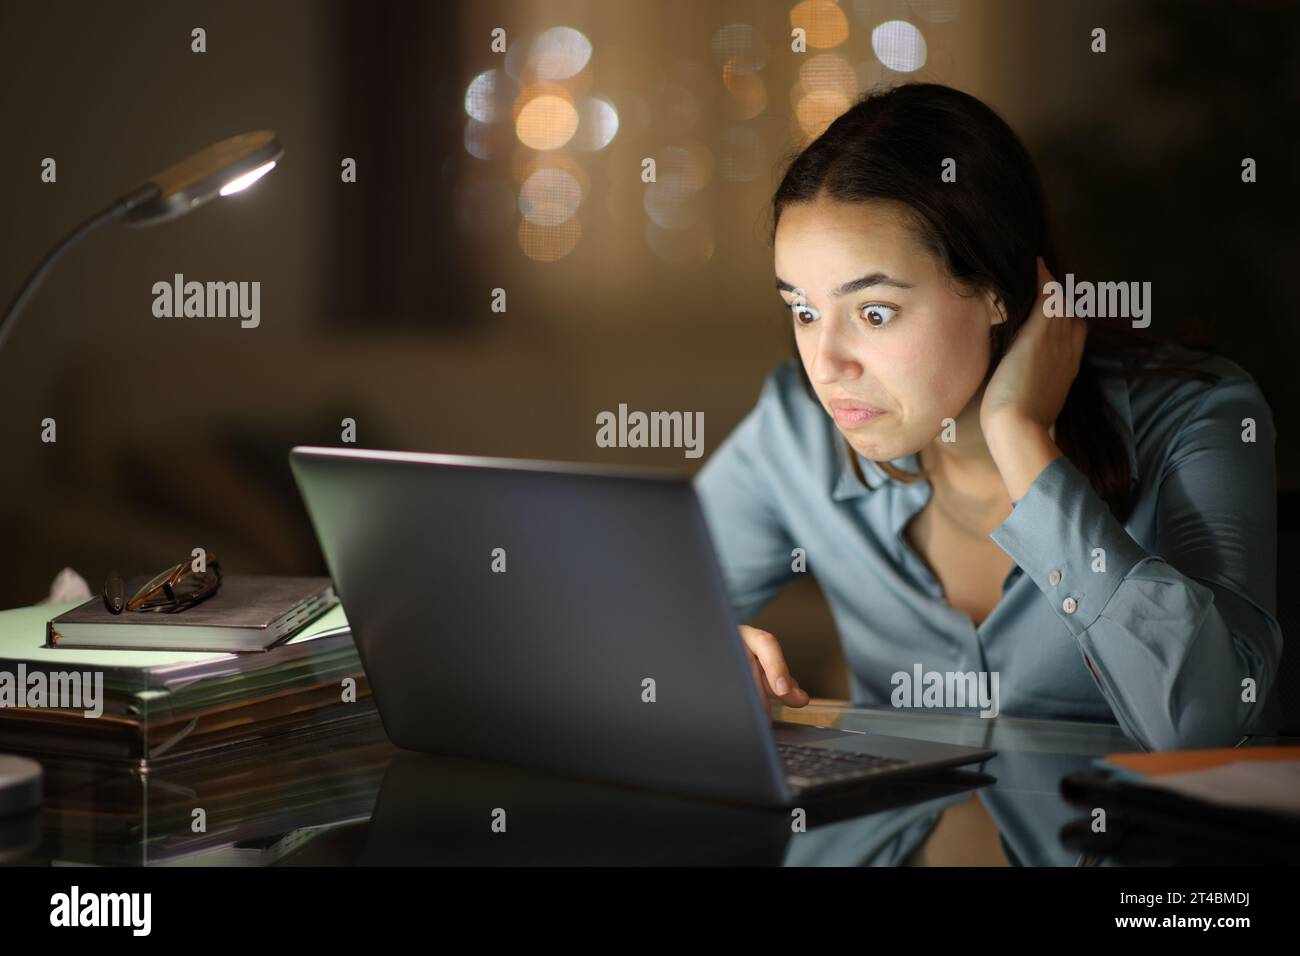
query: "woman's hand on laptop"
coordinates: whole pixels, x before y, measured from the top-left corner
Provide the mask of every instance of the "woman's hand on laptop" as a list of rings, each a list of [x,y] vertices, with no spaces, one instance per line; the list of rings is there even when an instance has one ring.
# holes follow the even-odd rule
[[[755,681],[760,695],[770,708],[770,700],[778,700],[786,706],[801,707],[809,703],[809,695],[800,687],[789,670],[778,642],[771,633],[745,625],[739,625],[739,632],[747,651]]]

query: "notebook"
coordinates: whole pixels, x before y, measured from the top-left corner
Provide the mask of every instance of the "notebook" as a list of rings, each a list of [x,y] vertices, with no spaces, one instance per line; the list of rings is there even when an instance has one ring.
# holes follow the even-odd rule
[[[165,651],[260,652],[276,646],[338,603],[329,577],[239,576],[226,576],[216,593],[198,604],[176,613],[136,612],[110,613],[99,596],[46,622],[46,646],[53,648],[113,649]]]
[[[45,643],[49,618],[74,609],[81,601],[0,610],[0,750],[36,756],[44,762],[63,757],[139,767],[186,759],[198,753],[231,753],[287,732],[311,734],[368,720],[374,706],[341,603],[264,653],[156,650],[50,648]],[[101,717],[88,720],[83,710],[17,706],[17,686],[31,686],[37,674],[44,675],[45,685],[80,674],[84,686],[96,687],[102,673]],[[355,681],[355,702],[347,702],[341,691]]]

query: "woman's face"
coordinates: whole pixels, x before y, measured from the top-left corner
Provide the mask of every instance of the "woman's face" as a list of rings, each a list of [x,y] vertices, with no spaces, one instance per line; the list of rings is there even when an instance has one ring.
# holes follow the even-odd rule
[[[900,204],[886,201],[846,202],[820,198],[815,201],[789,206],[782,212],[774,238],[777,288],[791,310],[799,356],[819,399],[853,448],[869,460],[886,461],[914,454],[938,437],[946,418],[956,419],[958,441],[971,427],[978,431],[978,402],[990,359],[990,326],[1004,320],[991,295],[961,295],[933,255],[919,244]]]

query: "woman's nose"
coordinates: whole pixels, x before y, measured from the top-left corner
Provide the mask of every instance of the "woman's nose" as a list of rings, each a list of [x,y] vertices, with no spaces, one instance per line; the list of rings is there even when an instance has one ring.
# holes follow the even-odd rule
[[[817,343],[812,365],[811,374],[814,380],[820,384],[828,384],[846,378],[855,378],[861,374],[862,366],[851,350],[851,337],[834,319],[824,319]]]

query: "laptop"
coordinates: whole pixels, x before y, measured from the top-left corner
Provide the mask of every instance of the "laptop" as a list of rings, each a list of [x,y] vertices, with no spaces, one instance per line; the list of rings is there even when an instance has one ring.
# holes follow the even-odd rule
[[[754,680],[699,502],[689,477],[678,473],[524,460],[322,447],[294,447],[289,454],[292,470],[348,620],[386,733],[399,748],[504,763],[619,784],[757,805],[788,807],[814,794],[983,761],[995,755],[991,750],[771,720]]]

